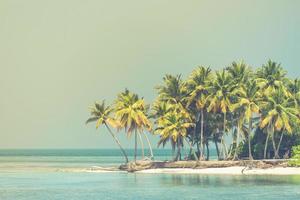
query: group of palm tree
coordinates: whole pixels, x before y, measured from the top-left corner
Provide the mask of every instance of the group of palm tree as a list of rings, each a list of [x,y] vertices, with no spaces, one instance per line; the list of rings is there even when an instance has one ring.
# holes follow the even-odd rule
[[[134,132],[135,142],[135,161],[137,153],[137,137],[139,137],[143,150],[142,134],[146,139],[153,159],[153,154],[149,140],[145,131],[160,136],[158,146],[170,143],[174,153],[174,160],[182,160],[182,149],[187,146],[189,153],[185,159],[204,160],[209,160],[210,154],[210,144],[214,144],[219,160],[238,159],[243,156],[241,152],[246,147],[248,153],[247,158],[253,160],[253,147],[256,147],[252,140],[257,132],[262,132],[266,136],[259,142],[264,144],[263,153],[263,158],[281,158],[284,153],[288,154],[290,149],[281,150],[282,143],[290,134],[299,138],[300,114],[300,80],[287,78],[287,72],[277,63],[270,60],[265,64],[255,70],[243,62],[234,62],[226,68],[213,72],[211,68],[202,66],[196,68],[186,80],[182,79],[181,75],[166,75],[163,79],[163,83],[156,87],[158,95],[151,107],[145,103],[144,99],[126,89],[124,93],[120,93],[112,106],[106,106],[104,102],[95,104],[91,110],[91,117],[87,122],[96,121],[96,126],[105,125],[120,147],[128,163],[128,157],[110,127],[120,130],[124,129],[129,137]]]

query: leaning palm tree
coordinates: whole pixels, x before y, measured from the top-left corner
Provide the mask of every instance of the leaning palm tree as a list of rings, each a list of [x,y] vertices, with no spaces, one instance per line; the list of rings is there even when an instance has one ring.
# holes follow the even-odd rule
[[[127,155],[120,142],[116,136],[112,131],[109,126],[116,127],[120,126],[119,125],[116,120],[111,117],[113,110],[110,106],[106,106],[105,103],[105,101],[100,102],[102,103],[98,103],[96,102],[92,108],[91,106],[91,110],[90,112],[91,116],[86,122],[86,124],[92,122],[96,122],[96,128],[97,130],[99,126],[104,125],[107,129],[119,147],[121,151],[125,158],[125,162],[128,163],[128,159]]]
[[[291,134],[292,130],[291,122],[299,123],[299,110],[291,106],[289,99],[284,96],[285,92],[280,89],[278,89],[265,99],[266,104],[263,109],[262,121],[260,125],[261,128],[267,128],[267,133],[268,133],[265,145],[264,158],[266,158],[266,154],[269,136],[270,137],[271,135],[274,153],[274,158],[280,158],[278,153],[284,131],[286,131]],[[274,135],[276,131],[280,131],[281,135],[280,140],[277,147],[276,147]]]
[[[206,67],[200,66],[192,72],[187,82],[187,88],[189,95],[187,98],[188,100],[188,105],[191,106],[192,104],[192,109],[195,108],[197,112],[195,125],[192,143],[196,134],[196,126],[198,125],[199,119],[201,120],[200,125],[200,160],[204,160],[204,124],[205,112],[204,112],[207,107],[208,103],[208,99],[210,87],[209,83],[213,80],[213,76],[210,68]]]
[[[179,160],[180,160],[181,156],[181,149],[183,146],[184,139],[191,147],[191,145],[187,139],[186,140],[187,132],[188,128],[195,126],[194,125],[184,114],[176,112],[171,112],[166,114],[166,115],[162,120],[158,121],[158,125],[155,131],[155,133],[160,135],[160,140],[158,144],[158,145],[162,144],[165,145],[167,141],[170,141],[173,148],[173,149],[177,148],[177,152],[174,161]],[[195,159],[197,157],[194,152]]]
[[[133,93],[126,89],[125,91],[119,94],[115,103],[115,112],[116,118],[119,122],[121,128],[124,128],[128,135],[130,137],[134,131],[135,137],[135,148],[134,159],[136,162],[137,154],[137,136],[139,136],[142,144],[143,144],[141,137],[141,133],[143,133],[147,140],[149,147],[151,155],[151,160],[153,157],[153,153],[151,145],[149,140],[147,136],[144,132],[144,130],[151,131],[152,127],[151,123],[147,116],[148,107],[145,103],[144,99],[138,97],[138,95]],[[143,145],[141,150],[143,151]]]

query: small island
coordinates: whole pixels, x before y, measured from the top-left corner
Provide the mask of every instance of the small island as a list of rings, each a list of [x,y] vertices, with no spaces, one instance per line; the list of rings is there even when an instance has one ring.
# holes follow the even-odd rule
[[[85,123],[96,122],[96,127],[105,126],[120,149],[126,163],[114,168],[93,167],[90,171],[122,171],[144,173],[188,173],[211,174],[264,174],[281,175],[300,174],[300,80],[287,78],[287,72],[277,63],[270,60],[260,67],[252,68],[243,61],[235,62],[219,71],[213,71],[210,67],[200,66],[193,70],[188,79],[183,79],[181,75],[165,75],[162,84],[155,87],[158,94],[153,103],[147,104],[145,100],[127,89],[119,94],[116,99],[111,105],[107,105],[105,101],[95,102],[90,109],[91,116]],[[164,147],[169,143],[172,148],[173,159],[169,161],[156,161],[152,149],[152,145],[147,134],[153,134],[159,137],[158,147]],[[117,135],[124,132],[135,141],[133,161],[129,161],[128,156]],[[217,160],[211,160],[210,155],[211,147],[217,151]],[[189,155],[182,156],[182,152],[183,147],[189,148]],[[141,148],[141,158],[137,159],[138,140]],[[145,155],[145,148],[144,139],[149,150],[149,155]]]

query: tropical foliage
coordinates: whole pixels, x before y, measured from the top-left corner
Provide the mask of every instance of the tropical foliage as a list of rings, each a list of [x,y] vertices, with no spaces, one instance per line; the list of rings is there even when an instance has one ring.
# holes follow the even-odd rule
[[[182,149],[189,148],[189,155],[184,159],[209,160],[211,149],[216,149],[219,160],[227,159],[247,159],[286,158],[291,156],[291,147],[300,143],[300,83],[299,79],[289,79],[285,70],[276,62],[270,60],[255,70],[244,62],[234,62],[223,69],[214,72],[210,67],[200,66],[193,70],[185,81],[181,75],[165,75],[161,84],[156,87],[157,97],[151,106],[145,103],[144,99],[126,89],[124,92],[120,93],[112,106],[100,112],[96,105],[88,122],[97,121],[96,127],[102,124],[108,127],[114,127],[118,131],[125,130],[129,138],[134,133],[135,143],[135,152],[137,151],[137,138],[139,137],[144,152],[142,135],[144,135],[151,151],[151,158],[153,158],[151,146],[145,130],[160,137],[158,145],[164,147],[169,143],[174,153],[174,160],[182,159]],[[137,152],[134,157],[136,161]]]
[[[296,146],[295,145],[292,149],[292,160],[289,161],[289,165],[292,166],[300,166],[300,145]]]

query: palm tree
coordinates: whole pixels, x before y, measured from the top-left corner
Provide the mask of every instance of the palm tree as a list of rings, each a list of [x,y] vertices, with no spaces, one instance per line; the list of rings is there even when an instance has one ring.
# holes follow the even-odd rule
[[[207,108],[208,100],[208,96],[210,88],[209,81],[212,81],[213,79],[212,73],[210,68],[201,66],[194,70],[191,74],[187,82],[187,89],[189,92],[188,101],[188,105],[193,105],[194,109],[195,107],[197,111],[198,112],[196,116],[196,125],[198,124],[198,119],[201,119],[200,130],[200,160],[204,160],[204,117],[205,119],[204,113],[206,106]],[[195,137],[196,127],[193,136],[193,141]]]
[[[240,119],[238,119],[238,129],[242,127],[244,121],[249,124],[248,125],[248,131],[247,129],[248,137],[248,143],[249,159],[251,160],[253,159],[251,147],[251,136],[253,120],[253,114],[259,114],[260,109],[259,107],[261,100],[262,95],[257,83],[255,80],[248,80],[246,84],[242,86],[244,91],[238,98],[238,102],[236,108],[241,110],[240,111]],[[234,158],[235,158],[237,154],[237,147],[235,153]]]
[[[288,98],[284,94],[286,93],[280,89],[278,89],[265,99],[266,104],[263,109],[263,114],[262,118],[263,118],[259,127],[263,128],[267,127],[268,136],[266,141],[264,154],[264,158],[266,158],[266,153],[268,142],[269,135],[272,137],[272,141],[274,152],[274,157],[279,158],[278,152],[282,139],[284,131],[286,131],[291,134],[292,130],[291,122],[299,123],[299,110],[295,108],[290,106],[290,102]],[[280,140],[277,148],[276,146],[274,137],[275,131],[281,131],[281,135]]]
[[[232,84],[236,87],[236,91],[237,95],[232,97],[233,101],[237,105],[239,105],[240,98],[239,100],[238,96],[243,96],[244,92],[245,84],[251,77],[252,76],[252,72],[249,66],[242,61],[239,62],[232,62],[232,64],[228,67],[225,69],[229,72],[228,73],[232,80]],[[233,121],[231,121],[236,123],[232,125],[237,127],[236,128],[235,130],[236,132],[235,136],[231,139],[233,139],[231,147],[231,151],[232,150],[234,149],[234,145],[232,144],[236,144],[233,159],[235,160],[237,155],[237,149],[238,151],[237,145],[239,144],[239,140],[241,129],[243,126],[244,119],[243,116],[243,112],[240,106],[236,106],[234,114],[233,112]],[[228,154],[231,155],[231,153]]]
[[[124,128],[128,135],[130,137],[133,132],[135,133],[135,148],[134,159],[136,162],[137,154],[137,137],[139,134],[139,136],[141,140],[141,135],[140,135],[145,129],[149,131],[151,130],[152,126],[150,121],[147,116],[147,113],[148,107],[145,103],[144,99],[142,98],[140,99],[137,94],[135,94],[126,89],[125,91],[119,94],[115,103],[115,112],[116,118],[119,122],[120,123],[120,127]],[[150,149],[151,157],[152,159],[153,157],[153,153],[151,145],[149,140],[146,134],[144,134],[147,140]],[[141,143],[142,145],[142,140]]]
[[[128,163],[128,159],[127,155],[120,142],[116,136],[112,131],[109,126],[118,127],[119,124],[111,117],[113,110],[110,106],[106,106],[105,103],[105,101],[100,102],[102,103],[98,103],[96,102],[92,108],[91,106],[91,112],[90,110],[91,116],[86,122],[86,124],[92,122],[96,122],[96,128],[97,130],[99,126],[104,125],[108,130],[111,135],[119,147],[121,151],[125,158],[125,162]]]
[[[158,92],[159,96],[158,97],[160,101],[164,101],[175,104],[178,103],[183,104],[183,100],[184,100],[187,94],[185,86],[185,82],[182,81],[181,75],[175,75],[177,76],[169,75],[167,73],[163,79],[163,85],[160,85],[155,88],[159,91]]]
[[[291,106],[292,104],[295,108],[299,108],[300,104],[300,79],[295,79],[292,81],[290,81],[289,85],[288,83],[288,88],[289,92],[291,95],[290,102],[291,100]]]
[[[223,156],[226,160],[228,151],[224,140],[224,136],[226,132],[226,125],[227,113],[231,111],[232,109],[232,96],[235,94],[237,86],[236,85],[232,79],[225,70],[220,71],[222,72],[217,72],[215,81],[212,84],[212,90],[210,91],[209,100],[209,107],[208,105],[207,111],[209,112],[213,111],[215,113],[219,111],[219,112],[223,113],[223,129],[222,142],[221,140],[223,147]]]
[[[280,64],[277,64],[277,63],[270,60],[268,62],[259,69],[257,71],[256,75],[256,79],[260,87],[261,88],[265,95],[269,95],[276,91],[277,89],[281,89],[283,93],[286,97],[290,95],[287,89],[286,90],[286,85],[289,81],[286,77],[286,71],[284,71]]]
[[[173,149],[177,148],[177,153],[173,161],[180,160],[181,156],[181,149],[183,145],[183,141],[185,140],[190,145],[191,145],[186,139],[187,133],[188,128],[195,126],[194,125],[185,115],[179,112],[170,112],[166,114],[164,118],[158,121],[158,127],[156,128],[155,133],[160,135],[160,140],[158,144],[158,146],[161,144],[165,145],[167,141],[170,141]],[[194,155],[197,159],[197,157],[194,152]]]

